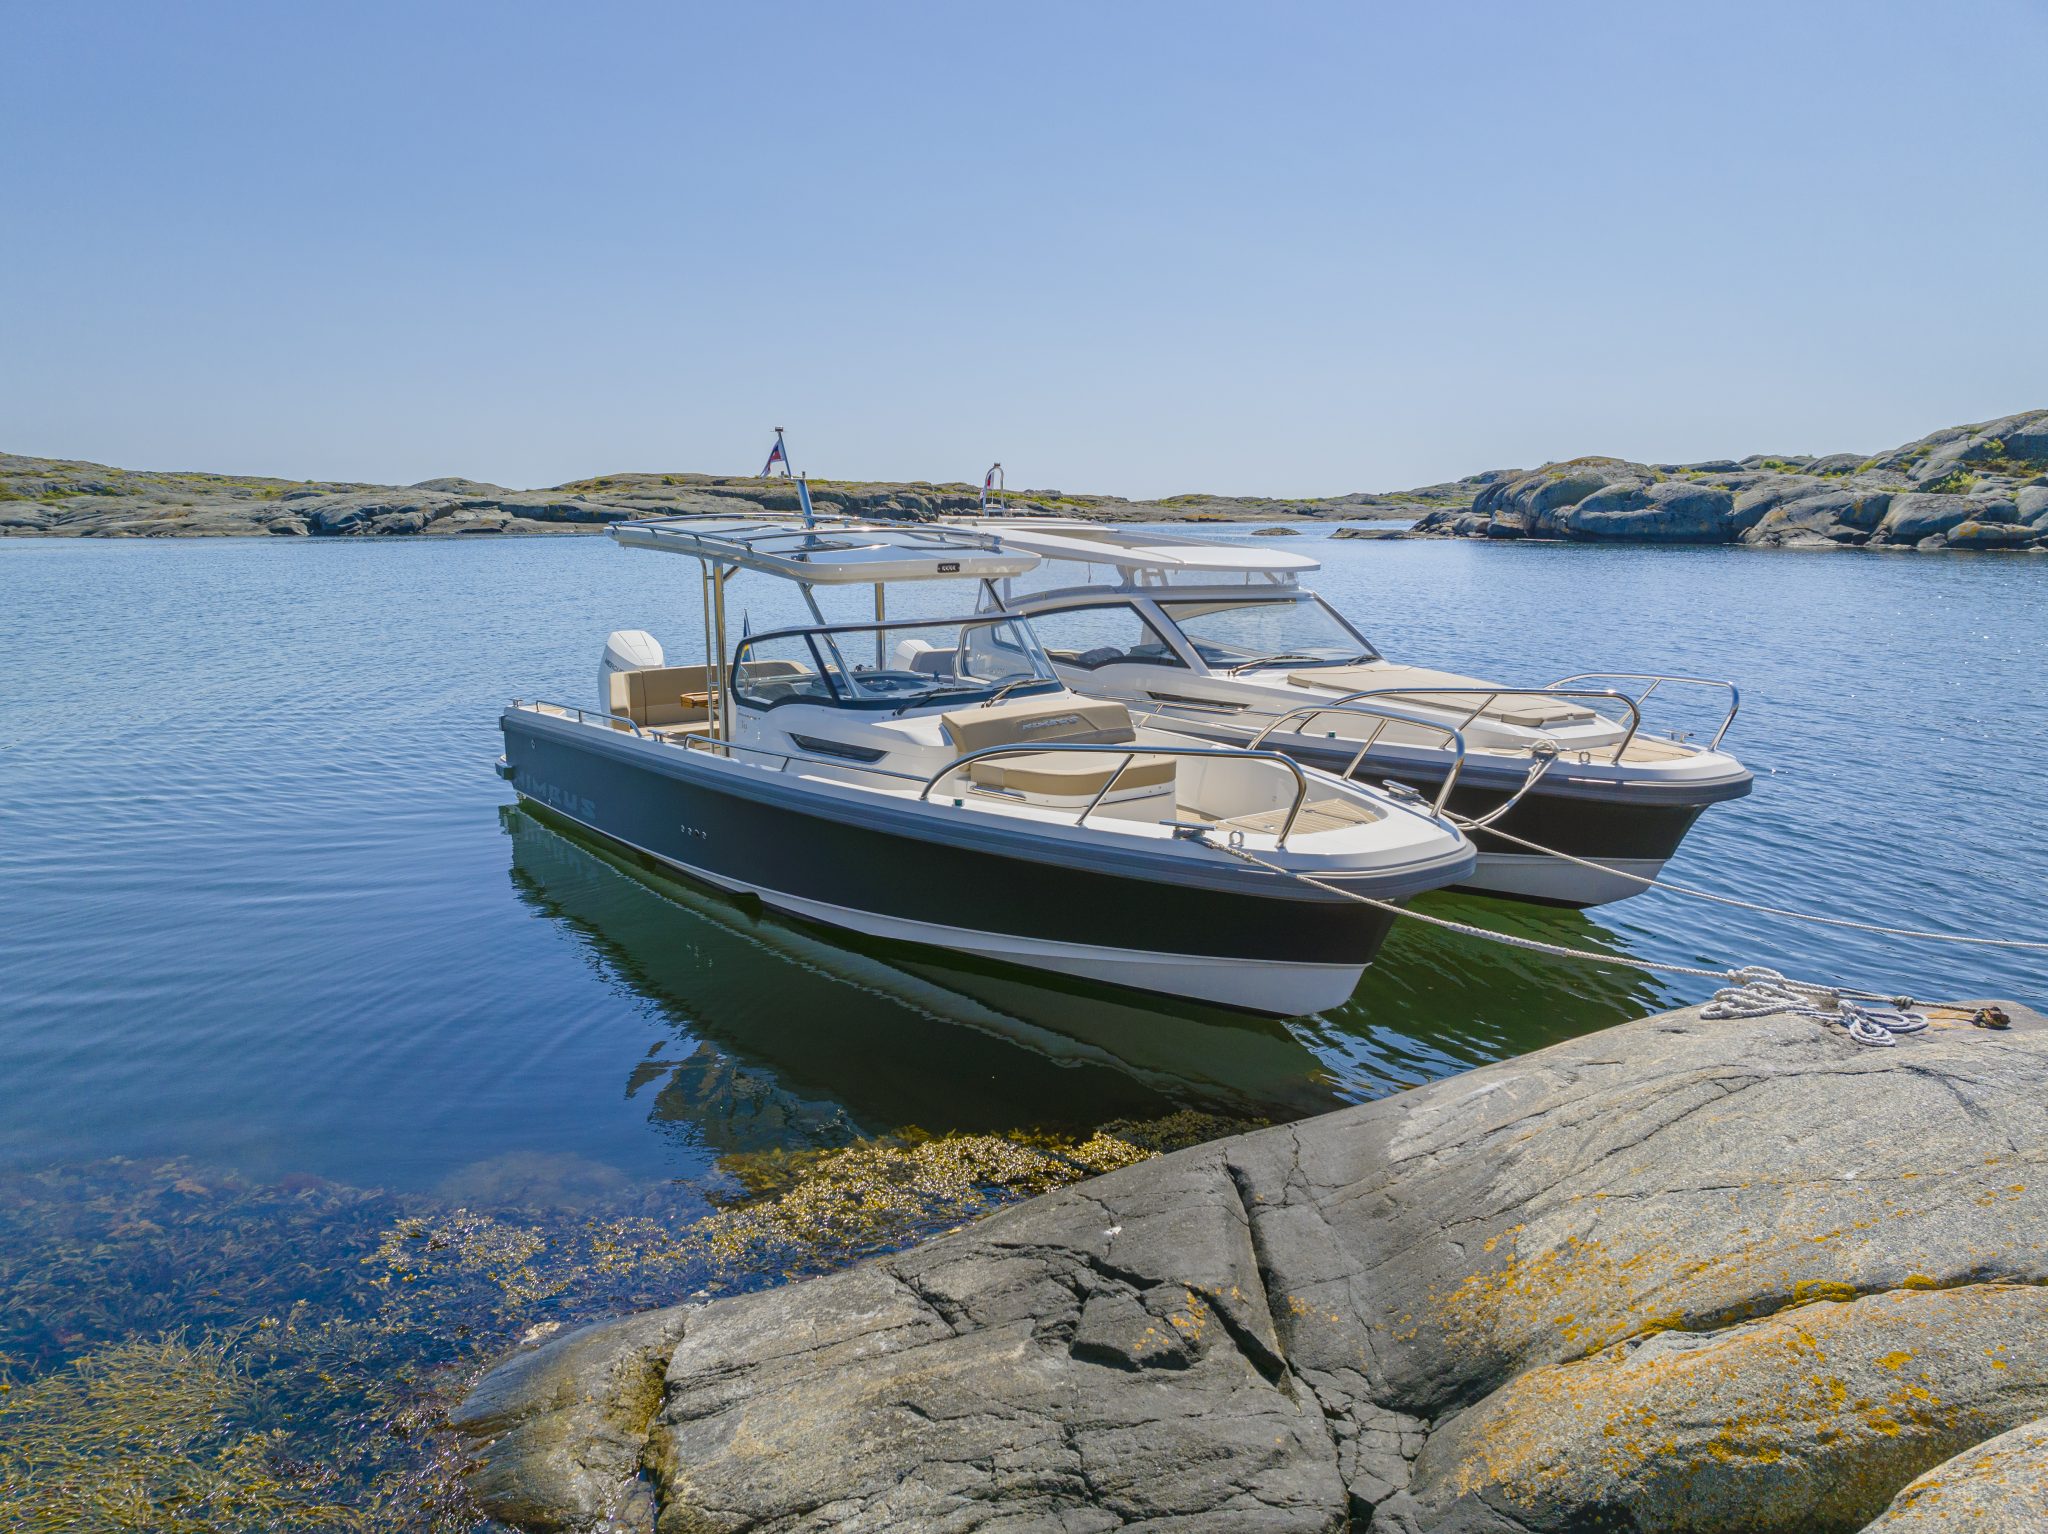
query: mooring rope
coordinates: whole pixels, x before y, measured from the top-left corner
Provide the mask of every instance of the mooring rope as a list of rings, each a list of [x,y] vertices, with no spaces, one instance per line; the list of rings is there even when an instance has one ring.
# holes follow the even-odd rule
[[[1552,765],[1561,759],[1561,754],[1554,752],[1536,756],[1522,784],[1518,786],[1508,798],[1491,810],[1475,818],[1459,816],[1452,812],[1449,816],[1468,832],[1474,829],[1491,829],[1494,822],[1514,808],[1521,800],[1543,777]]]
[[[1685,895],[1752,912],[1892,937],[2048,952],[2048,941],[1978,936],[1902,928],[1770,906],[1616,868],[1543,845],[1488,824],[1485,818],[1474,821],[1452,816],[1463,830],[1482,829],[1489,835],[1561,860],[1649,887]]]
[[[1211,842],[1219,850],[1270,872],[1400,917],[1475,938],[1548,955],[1651,972],[1727,981],[1702,1011],[1705,1017],[1720,1019],[1790,1012],[1843,1028],[1858,1043],[1879,1047],[1895,1045],[1898,1035],[1917,1032],[1929,1026],[1925,1016],[1911,1009],[1913,998],[1797,980],[1760,965],[1719,969],[1591,951],[1505,933],[1430,914],[1344,888],[1263,859],[1241,847]],[[1889,1006],[1870,1006],[1870,1002],[1889,1002]]]
[[[1829,1007],[1818,1005],[1815,998],[1776,971],[1763,966],[1751,966],[1731,973],[1739,983],[1718,990],[1702,1009],[1702,1017],[1712,1020],[1751,1018],[1787,1012],[1843,1027],[1856,1042],[1878,1047],[1895,1045],[1899,1036],[1927,1029],[1929,1020],[1919,1011],[1908,1010],[1904,997],[1895,1007],[1880,1007],[1845,999],[1836,992]]]

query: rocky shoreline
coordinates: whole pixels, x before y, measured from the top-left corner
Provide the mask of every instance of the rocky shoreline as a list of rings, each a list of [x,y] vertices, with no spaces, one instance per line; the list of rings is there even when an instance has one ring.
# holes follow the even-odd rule
[[[2037,411],[1970,426],[1949,428],[1881,455],[1778,458],[1761,456],[1688,465],[1649,465],[1608,458],[1584,458],[1490,476],[1465,509],[1435,511],[1417,522],[1410,535],[1740,545],[1773,548],[1874,548],[2048,552],[2048,411]]]
[[[492,1514],[530,1529],[648,1529],[674,1534],[947,1528],[1518,1534],[1596,1529],[1814,1531],[2038,1528],[2048,1504],[2048,1180],[2048,1019],[2009,1004],[2007,1030],[1941,1010],[1927,1032],[1875,1050],[1802,1017],[1706,1022],[1695,1008],[1666,1013],[1326,1116],[1169,1154],[1015,1206],[923,1245],[822,1278],[590,1327],[516,1355],[485,1379],[454,1420],[478,1445],[477,1491]]]
[[[628,518],[705,512],[798,511],[795,487],[788,480],[689,474],[616,474],[528,492],[452,477],[404,487],[124,470],[99,465],[0,454],[0,536],[113,537],[465,535],[580,533]],[[1150,502],[1049,490],[1010,495],[1011,508],[1107,521],[1269,522],[1278,518],[1409,519],[1470,505],[1471,488],[1462,481],[1384,496],[1360,493],[1318,501],[1186,495]],[[841,482],[813,479],[810,485],[817,510],[887,519],[926,520],[978,511],[978,490],[967,484]]]
[[[1010,508],[1107,521],[1412,521],[1409,530],[1340,528],[1335,536],[1398,536],[1738,545],[1775,548],[1872,548],[2048,552],[2048,410],[1943,430],[1879,455],[1779,456],[1656,465],[1585,456],[1527,470],[1501,469],[1411,490],[1292,500],[1188,494],[1150,501],[1040,489],[1013,492]],[[540,490],[518,490],[461,478],[435,479],[404,487],[116,469],[97,464],[0,454],[0,536],[103,537],[469,535],[591,532],[626,518],[698,512],[796,511],[796,490],[787,480],[683,473],[605,475]],[[968,484],[812,481],[814,503],[824,511],[906,521],[967,514],[978,509],[978,491]]]

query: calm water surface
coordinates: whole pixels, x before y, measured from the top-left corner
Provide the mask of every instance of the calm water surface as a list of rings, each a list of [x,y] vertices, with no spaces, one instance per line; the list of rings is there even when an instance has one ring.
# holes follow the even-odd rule
[[[1319,1017],[1268,1023],[849,943],[757,914],[559,834],[517,809],[491,770],[505,698],[590,700],[605,632],[643,626],[694,660],[692,566],[583,540],[0,544],[0,1525],[134,1528],[125,1488],[140,1487],[158,1527],[230,1465],[245,1515],[220,1534],[334,1534],[333,1501],[379,1534],[484,1534],[461,1480],[463,1446],[432,1428],[493,1357],[550,1327],[833,1266],[1039,1184],[1003,1180],[1030,1154],[1007,1142],[950,1141],[911,1152],[902,1133],[836,1158],[776,1156],[905,1130],[1086,1132],[1203,1110],[1237,1120],[1301,1115],[1522,1051],[1699,994],[1627,971],[1548,960],[1405,924],[1347,1005]],[[1673,871],[1702,885],[1830,912],[1964,931],[2040,932],[2043,912],[2042,724],[2048,705],[2048,565],[2041,560],[1328,541],[1318,533],[1288,541],[1327,560],[1322,586],[1393,656],[1525,683],[1603,666],[1732,676],[1746,701],[1731,743],[1759,774],[1752,798],[1708,812]],[[2048,994],[2039,967],[2017,956],[1794,927],[1657,893],[1586,917],[1436,895],[1425,908],[1594,950],[1709,964],[1751,961],[1933,997]],[[731,1202],[792,1169],[845,1181],[792,1226]],[[801,618],[788,592],[759,581],[741,598],[755,626]],[[966,605],[926,591],[899,616]]]
[[[588,702],[607,630],[645,626],[678,658],[694,658],[694,566],[579,538],[526,541],[3,543],[0,559],[0,1164],[179,1154],[262,1177],[298,1174],[455,1196],[508,1183],[563,1200],[630,1181],[693,1179],[729,1149],[828,1144],[891,1128],[1079,1127],[1193,1105],[1259,1115],[1299,1114],[1524,1050],[1698,994],[1635,974],[1543,960],[1405,926],[1344,1009],[1284,1024],[1176,1008],[844,943],[636,869],[522,815],[492,771],[498,706],[513,694]],[[2038,934],[2044,923],[2043,721],[2048,718],[2048,563],[2041,560],[1330,541],[1318,531],[1285,544],[1325,560],[1318,584],[1393,657],[1524,682],[1609,666],[1733,677],[1745,704],[1729,743],[1759,775],[1753,797],[1709,812],[1671,872],[1716,890],[1913,926]],[[1930,996],[2048,994],[2031,958],[1786,925],[1657,893],[1585,917],[1441,896],[1424,908],[1588,947],[1691,963],[1756,962]],[[736,594],[756,627],[798,617],[789,593],[760,579]],[[921,611],[966,605],[927,591]]]

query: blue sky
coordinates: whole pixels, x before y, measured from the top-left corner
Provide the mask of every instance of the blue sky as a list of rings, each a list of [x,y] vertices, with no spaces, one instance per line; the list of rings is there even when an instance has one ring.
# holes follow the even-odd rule
[[[617,469],[753,472],[781,424],[800,468],[824,477],[971,478],[1000,456],[1016,485],[1154,495],[1189,490],[1306,494],[1395,487],[1590,451],[1661,460],[1768,451],[1876,450],[1940,426],[2048,404],[2048,6],[2036,0],[1949,4],[843,4],[15,4],[0,123],[0,450],[160,467],[404,481],[455,473],[524,486]]]

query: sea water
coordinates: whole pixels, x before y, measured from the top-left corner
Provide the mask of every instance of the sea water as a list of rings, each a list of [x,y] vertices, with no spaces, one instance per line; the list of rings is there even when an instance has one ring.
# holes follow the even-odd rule
[[[469,1534],[488,1527],[466,1497],[462,1445],[434,1425],[494,1357],[581,1321],[821,1271],[1144,1151],[1363,1099],[1699,997],[1709,983],[1545,957],[1403,922],[1348,1004],[1316,1017],[1265,1021],[859,941],[776,919],[539,822],[494,774],[500,706],[514,696],[593,705],[606,632],[644,627],[680,662],[702,658],[695,565],[585,537],[0,543],[0,1525],[186,1528],[195,1505],[222,1513],[208,1528]],[[1323,561],[1316,583],[1392,658],[1527,685],[1586,670],[1671,671],[1736,680],[1743,704],[1727,743],[1757,773],[1754,795],[1707,811],[1668,873],[1725,895],[1896,926],[2042,937],[2048,559],[1333,540],[1314,527],[1277,545]],[[2039,956],[1798,924],[1658,892],[1582,915],[1437,894],[1416,909],[1589,951],[1715,968],[1747,963],[1935,999],[2048,996]],[[736,627],[804,621],[793,591],[743,576],[732,589]],[[1720,706],[1679,693],[1653,698],[1652,726],[1711,732]],[[924,589],[891,599],[900,617],[968,609],[973,593]]]

